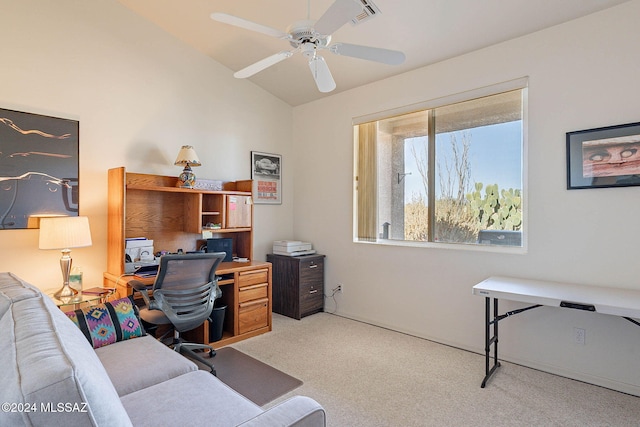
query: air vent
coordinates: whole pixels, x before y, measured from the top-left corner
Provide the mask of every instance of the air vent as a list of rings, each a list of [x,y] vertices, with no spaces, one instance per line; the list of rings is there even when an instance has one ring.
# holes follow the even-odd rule
[[[378,7],[370,0],[360,0],[363,6],[363,11],[351,20],[352,25],[358,25],[373,18],[381,13]]]

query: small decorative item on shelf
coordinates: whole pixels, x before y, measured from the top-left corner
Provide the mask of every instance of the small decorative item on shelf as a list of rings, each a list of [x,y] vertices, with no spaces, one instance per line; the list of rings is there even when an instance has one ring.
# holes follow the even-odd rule
[[[181,149],[174,164],[179,166],[184,165],[184,169],[178,178],[177,186],[183,188],[194,188],[196,177],[191,168],[191,166],[201,166],[201,163],[193,147],[185,144]]]
[[[200,179],[194,183],[194,188],[201,190],[218,191],[223,191],[223,181],[219,180]]]

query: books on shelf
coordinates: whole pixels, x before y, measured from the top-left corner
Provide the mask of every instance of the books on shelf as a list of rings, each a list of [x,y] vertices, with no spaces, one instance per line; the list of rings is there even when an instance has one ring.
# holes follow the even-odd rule
[[[81,290],[83,294],[98,295],[107,295],[111,293],[115,292],[115,288],[94,287],[93,288],[85,289]]]

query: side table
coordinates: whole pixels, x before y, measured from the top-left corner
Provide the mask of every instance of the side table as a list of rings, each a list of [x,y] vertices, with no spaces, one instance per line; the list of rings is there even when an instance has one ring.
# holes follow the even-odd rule
[[[59,289],[50,289],[43,292],[46,294],[53,300],[56,305],[61,308],[67,306],[74,306],[73,309],[78,309],[83,304],[91,305],[103,303],[107,301],[109,297],[115,293],[115,289],[111,288],[103,288],[104,292],[99,293],[87,292],[80,292],[70,297],[56,298],[54,295]]]

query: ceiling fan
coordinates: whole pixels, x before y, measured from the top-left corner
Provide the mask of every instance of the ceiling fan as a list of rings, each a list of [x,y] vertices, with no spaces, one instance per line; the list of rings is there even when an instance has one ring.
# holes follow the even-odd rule
[[[261,33],[288,41],[293,48],[292,50],[284,50],[265,58],[234,73],[235,78],[247,78],[300,52],[308,59],[313,77],[320,92],[330,92],[335,89],[336,85],[332,75],[324,59],[317,51],[322,50],[327,50],[335,54],[363,59],[393,65],[401,64],[406,59],[403,52],[392,50],[345,43],[337,43],[330,45],[331,34],[362,12],[362,4],[357,0],[336,0],[317,21],[308,19],[295,22],[287,28],[285,32],[231,15],[224,13],[214,13],[210,15],[213,20]]]

